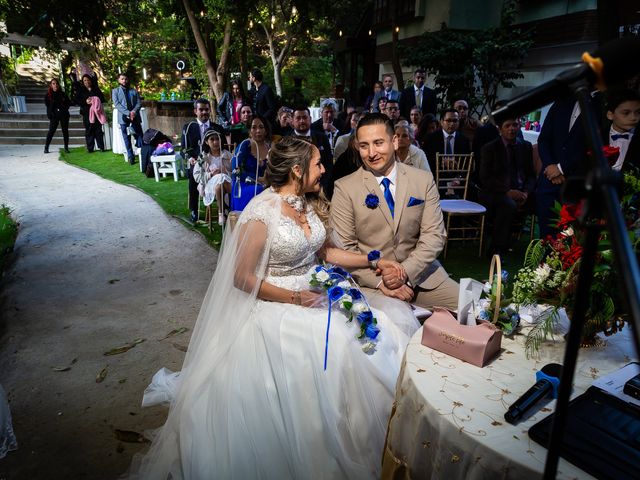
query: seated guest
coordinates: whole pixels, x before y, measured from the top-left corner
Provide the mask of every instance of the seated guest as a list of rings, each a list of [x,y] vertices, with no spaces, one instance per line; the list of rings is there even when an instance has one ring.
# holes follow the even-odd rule
[[[426,137],[440,128],[438,122],[436,118],[433,114],[427,113],[422,117],[414,134],[418,146],[424,150],[425,145]]]
[[[249,134],[251,126],[251,122],[253,115],[252,107],[249,105],[243,105],[240,111],[240,123],[233,125],[230,130],[230,134],[231,144],[234,147],[240,144],[245,139],[249,138]]]
[[[355,129],[360,118],[364,117],[364,113],[359,113],[355,111],[346,116],[350,127],[350,130],[346,134],[339,136],[336,142],[334,149],[334,163],[347,149],[350,143],[351,139],[355,133]]]
[[[441,129],[426,136],[424,149],[430,164],[431,171],[436,172],[436,154],[466,154],[471,153],[470,141],[461,133],[457,131],[459,120],[459,113],[455,110],[450,108],[443,111],[441,115]]]
[[[332,171],[331,184],[343,177],[349,175],[357,170],[362,164],[356,143],[355,134],[355,130],[360,119],[364,117],[365,113],[356,113],[351,118],[351,124],[353,128],[352,133],[339,137],[338,141],[340,142],[336,147],[336,152],[341,151],[337,157]]]
[[[289,107],[283,106],[278,110],[277,117],[277,121],[274,127],[273,135],[279,135],[281,136],[290,135],[293,129],[292,124],[292,118],[293,110]]]
[[[469,116],[469,108],[468,103],[464,100],[460,99],[455,101],[453,107],[459,113],[459,118],[458,131],[465,135],[472,144],[477,129],[481,124],[474,118]]]
[[[411,108],[409,115],[409,124],[412,132],[415,138],[417,131],[418,133],[419,126],[423,116],[421,111],[419,107],[415,106]]]
[[[249,105],[249,101],[245,95],[241,80],[234,79],[230,83],[231,91],[224,93],[217,107],[217,122],[224,128],[225,132],[229,132],[230,129],[241,122],[241,110],[244,105]]]
[[[340,136],[350,133],[351,129],[350,123],[349,121],[351,117],[358,109],[353,102],[349,101],[346,105],[346,108],[342,111],[338,113],[336,120],[335,125],[339,130]]]
[[[333,167],[333,157],[331,148],[328,138],[322,133],[311,131],[311,121],[310,112],[307,106],[299,106],[294,108],[293,117],[293,131],[291,135],[308,140],[316,146],[320,152],[322,165],[324,166],[325,172],[322,176],[321,181],[325,195],[330,199],[333,191],[333,185],[331,182],[331,174]]]
[[[369,112],[370,113],[374,111],[377,107],[374,101],[376,98],[380,98],[378,94],[384,89],[383,83],[380,81],[375,81],[373,88],[373,93],[367,97],[363,106],[365,112]]]
[[[399,104],[397,100],[388,100],[382,113],[386,114],[391,120],[394,125],[400,117],[400,113]]]
[[[388,99],[384,96],[381,96],[377,101],[377,111],[375,112],[384,113]]]
[[[409,124],[406,120],[400,120],[395,127],[395,135],[397,139],[397,146],[395,150],[397,161],[420,169],[430,171],[429,163],[423,150],[413,145],[414,139]]]
[[[332,153],[337,139],[340,135],[339,130],[339,123],[336,117],[337,113],[337,104],[331,99],[325,99],[320,103],[321,113],[321,118],[311,124],[311,130],[315,132],[323,134],[327,137]]]
[[[239,211],[243,210],[252,198],[264,190],[264,176],[267,158],[271,143],[271,132],[269,122],[263,117],[259,115],[253,115],[251,123],[249,138],[241,142],[236,148],[232,163],[232,179],[231,210]]]
[[[609,128],[603,130],[603,144],[619,148],[619,154],[615,162],[611,167],[615,170],[623,170],[630,165],[640,167],[640,136],[635,131],[640,120],[640,92],[628,89],[612,89],[607,92],[606,105],[606,115],[611,124]]]
[[[198,191],[203,200],[204,206],[210,206],[214,200],[217,201],[218,211],[218,221],[219,225],[224,225],[225,218],[224,211],[224,195],[231,192],[231,155],[229,151],[223,148],[224,142],[223,137],[217,130],[211,129],[205,132],[202,144],[202,152],[198,161],[194,166],[193,173],[194,180],[198,183]]]
[[[534,192],[536,177],[533,164],[532,149],[531,143],[518,139],[517,134],[519,127],[518,121],[513,118],[502,121],[498,126],[500,137],[483,146],[482,153],[482,163],[480,167],[480,179],[483,186],[478,195],[480,202],[487,208],[488,218],[493,220],[492,245],[493,253],[503,253],[510,247],[510,234],[511,226],[514,216],[517,212],[534,213],[535,209]]]

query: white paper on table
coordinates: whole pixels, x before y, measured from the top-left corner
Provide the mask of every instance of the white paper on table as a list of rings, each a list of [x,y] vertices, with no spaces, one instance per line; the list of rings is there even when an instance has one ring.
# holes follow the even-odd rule
[[[602,376],[593,382],[592,385],[628,403],[632,403],[636,405],[640,406],[640,400],[623,393],[624,384],[636,375],[640,373],[640,364],[636,362],[632,362],[617,370],[607,375]]]
[[[549,305],[541,304],[534,305],[521,306],[519,309],[519,314],[522,321],[527,324],[532,325],[538,324],[547,318],[551,314],[553,307]],[[569,332],[570,321],[564,307],[563,308],[558,309],[558,318],[554,324],[553,331],[553,335],[564,335]]]
[[[469,278],[461,278],[459,284],[460,284],[458,304],[458,320],[460,324],[473,326],[476,325],[476,315],[477,305],[483,290],[484,284],[473,279]]]

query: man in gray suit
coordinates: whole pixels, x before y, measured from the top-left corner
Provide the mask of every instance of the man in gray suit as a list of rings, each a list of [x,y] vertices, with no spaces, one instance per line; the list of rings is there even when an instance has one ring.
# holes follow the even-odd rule
[[[425,307],[441,306],[457,309],[459,285],[450,278],[437,259],[444,246],[446,234],[439,202],[439,197],[432,173],[396,162],[395,151],[397,140],[391,122],[384,114],[375,113],[365,115],[358,124],[356,131],[356,144],[364,165],[354,173],[336,181],[331,206],[330,220],[342,248],[362,253],[378,250],[385,257],[402,263],[406,273],[402,279],[384,270],[377,276],[375,268],[354,270],[352,274],[363,288],[378,290],[373,293],[413,302]]]
[[[393,89],[394,80],[393,75],[389,74],[384,74],[382,82],[385,89],[375,94],[374,99],[374,111],[378,113],[378,102],[381,97],[385,97],[389,101],[400,102],[400,98],[401,96],[399,91]]]
[[[140,110],[141,106],[141,100],[136,90],[129,85],[129,80],[126,74],[122,73],[118,77],[119,87],[112,90],[112,99],[114,106],[118,112],[118,120],[126,149],[129,163],[134,165],[135,159],[130,139],[129,127],[133,128],[135,138],[137,147],[141,147],[142,133]]]

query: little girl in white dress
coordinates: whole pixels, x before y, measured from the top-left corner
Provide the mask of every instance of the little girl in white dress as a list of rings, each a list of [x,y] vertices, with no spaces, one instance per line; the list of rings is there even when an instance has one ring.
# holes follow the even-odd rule
[[[217,201],[218,209],[218,223],[223,226],[225,221],[224,210],[224,195],[231,192],[231,152],[222,148],[222,139],[219,133],[210,128],[204,135],[202,147],[202,153],[198,161],[194,167],[193,175],[195,180],[198,184],[198,190],[205,206],[211,205],[214,200]]]

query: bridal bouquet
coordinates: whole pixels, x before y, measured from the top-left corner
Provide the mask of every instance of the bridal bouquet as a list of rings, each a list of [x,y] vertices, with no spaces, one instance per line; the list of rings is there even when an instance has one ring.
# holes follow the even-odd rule
[[[325,290],[329,301],[329,310],[327,328],[325,355],[325,370],[329,334],[331,311],[333,305],[337,305],[347,317],[349,322],[356,320],[359,325],[359,333],[357,337],[363,344],[362,350],[368,354],[372,354],[375,350],[377,338],[380,332],[376,320],[366,299],[358,286],[349,273],[340,267],[328,265],[317,265],[311,275],[310,285]]]

